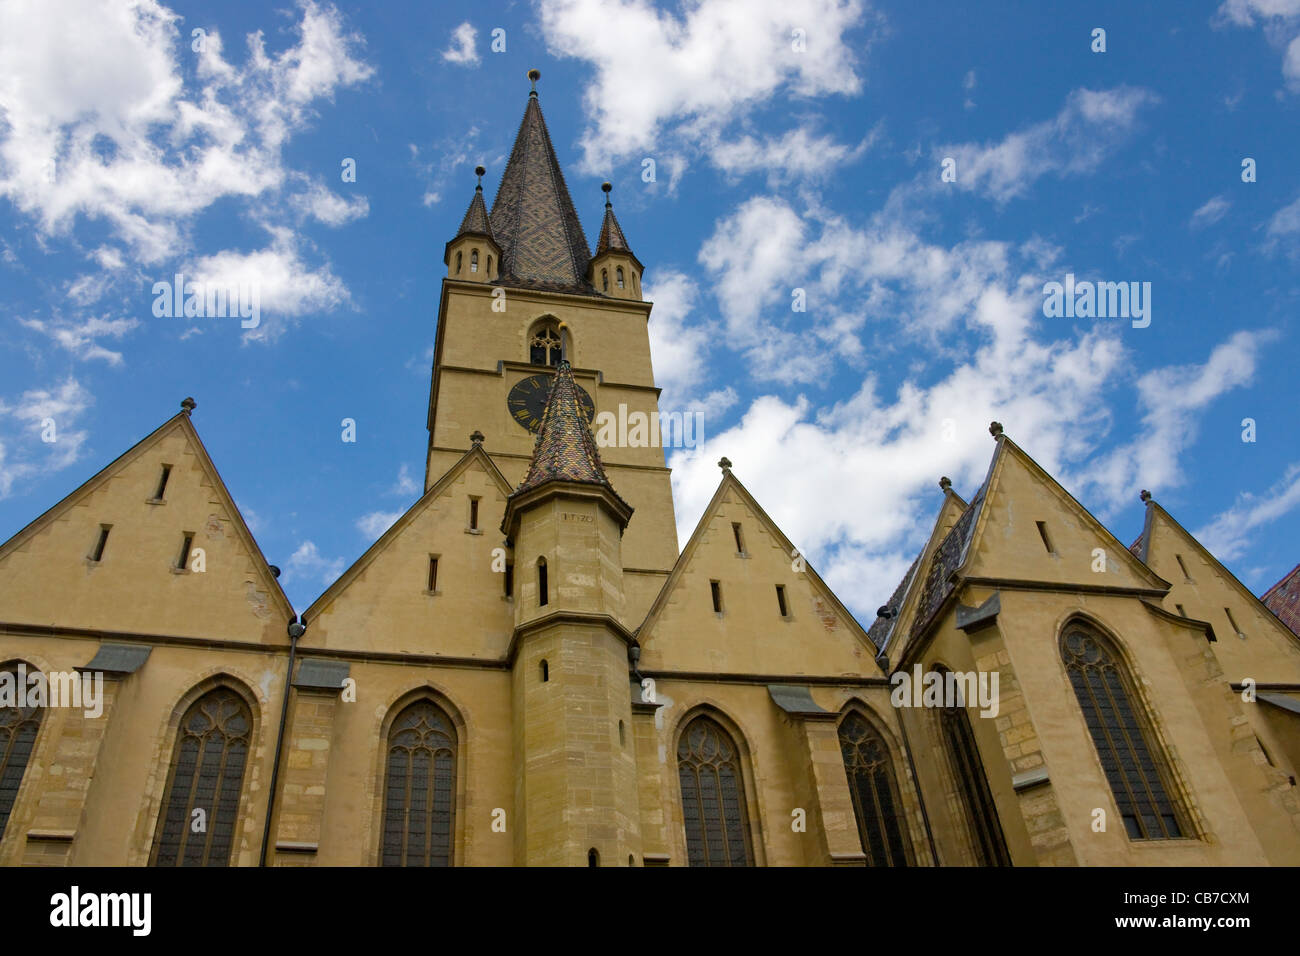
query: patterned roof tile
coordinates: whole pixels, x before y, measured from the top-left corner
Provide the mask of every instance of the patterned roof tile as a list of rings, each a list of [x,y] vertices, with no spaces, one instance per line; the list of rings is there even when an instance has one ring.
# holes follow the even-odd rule
[[[1294,633],[1300,636],[1300,565],[1297,566],[1267,591],[1261,599],[1262,603],[1284,624]]]

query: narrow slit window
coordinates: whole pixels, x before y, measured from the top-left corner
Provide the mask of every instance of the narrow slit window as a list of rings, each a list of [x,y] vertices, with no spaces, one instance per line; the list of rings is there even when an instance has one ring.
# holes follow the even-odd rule
[[[538,599],[539,606],[546,606],[549,602],[547,566],[545,558],[538,558],[537,569]]]
[[[456,258],[456,272],[458,275],[461,271],[463,258],[463,253],[458,252]]]
[[[776,592],[780,614],[781,617],[788,617],[788,610],[784,585],[776,585]]]
[[[594,847],[588,850],[588,867],[599,867],[599,853]]]
[[[718,613],[722,613],[722,599],[720,582],[715,580],[710,582],[713,610]]]
[[[513,597],[514,562],[507,562],[505,567],[504,580],[505,597],[509,598]]]
[[[98,539],[92,553],[91,560],[99,563],[103,558],[111,526],[107,525],[101,525]]]
[[[542,659],[540,663],[540,678],[542,682],[549,682],[549,667],[547,659]]]
[[[1047,529],[1046,522],[1037,520],[1036,525],[1044,546],[1049,554],[1055,554],[1055,551],[1050,540]]]
[[[740,522],[732,523],[733,536],[735,540],[736,548],[738,554],[745,554],[744,542],[742,528]]]
[[[156,491],[152,500],[162,500],[167,486],[172,467],[170,464],[163,464],[161,470],[160,476]]]
[[[479,503],[480,499],[472,496],[469,500],[469,530],[478,530],[479,508]]]
[[[1183,559],[1181,555],[1176,554],[1175,557],[1186,582],[1191,582],[1192,580]]]
[[[623,720],[619,720],[618,724],[619,740],[621,746],[626,746],[625,731],[625,725]]]
[[[184,570],[188,568],[193,540],[193,533],[186,533],[183,537],[182,547],[178,557],[176,567],[180,570]]]
[[[1237,624],[1230,609],[1225,606],[1224,610],[1230,625],[1239,638],[1244,638],[1245,635]]]
[[[479,265],[479,255],[477,250],[473,250],[471,253],[470,264],[470,273],[477,273]]]
[[[622,267],[618,267],[616,270],[616,284],[619,289],[625,288],[625,282],[624,273]]]
[[[486,262],[486,273],[490,276],[492,272],[493,260],[492,256],[488,254]]]
[[[427,591],[432,592],[437,592],[439,557],[431,555],[429,558],[427,582]]]
[[[602,291],[607,292],[609,287],[608,280],[608,274],[607,270],[602,270],[601,277],[602,275]]]

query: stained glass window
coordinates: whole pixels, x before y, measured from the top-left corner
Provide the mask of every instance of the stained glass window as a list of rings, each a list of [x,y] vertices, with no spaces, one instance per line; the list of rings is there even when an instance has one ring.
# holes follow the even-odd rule
[[[430,700],[420,700],[405,708],[394,721],[389,734],[385,786],[382,862],[383,866],[448,866],[452,865],[454,804],[457,746],[455,731],[448,716]]]
[[[890,754],[886,742],[863,715],[851,711],[839,725],[839,738],[861,841],[870,866],[907,866],[911,861],[911,846],[899,817],[902,811]]]
[[[707,717],[700,716],[691,721],[680,737],[677,754],[689,864],[693,866],[752,866],[749,832],[738,751],[731,737],[718,723]]]

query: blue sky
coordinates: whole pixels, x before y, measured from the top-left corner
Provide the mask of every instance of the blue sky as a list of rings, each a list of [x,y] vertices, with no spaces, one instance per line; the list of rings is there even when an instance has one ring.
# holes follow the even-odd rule
[[[1141,530],[1140,488],[1150,491],[1258,594],[1300,561],[1300,461],[1294,305],[1300,286],[1300,0],[1144,5],[1094,2],[1085,13],[1032,2],[974,5],[778,0],[655,5],[639,0],[539,0],[535,3],[175,4],[12,0],[0,12],[0,532],[5,539],[175,412],[186,394],[199,401],[193,421],[296,607],[303,609],[417,496],[424,476],[425,420],[443,250],[470,200],[478,161],[492,197],[526,101],[528,68],[541,69],[540,101],[589,241],[596,240],[607,178],[622,226],[642,262],[663,409],[706,409],[704,447],[671,455],[682,542],[716,486],[721,455],[866,624],[930,532],[944,474],[969,498],[987,469],[992,418],[1127,543]],[[152,286],[178,272],[209,279],[257,279],[261,324],[245,330],[237,319],[154,317]],[[1151,283],[1151,322],[1045,317],[1042,287],[1070,273],[1082,280]],[[340,441],[342,418],[357,421],[357,442]],[[44,419],[55,419],[57,442],[41,441]],[[1243,159],[1255,160],[1256,182],[1242,182]],[[1104,28],[1106,52],[1093,52],[1093,29]],[[1242,442],[1244,418],[1255,420],[1256,441]]]

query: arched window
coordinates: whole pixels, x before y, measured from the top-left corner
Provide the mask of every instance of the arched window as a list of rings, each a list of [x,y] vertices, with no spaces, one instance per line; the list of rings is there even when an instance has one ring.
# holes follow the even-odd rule
[[[693,719],[680,735],[677,754],[689,866],[751,866],[750,838],[738,751],[730,735],[715,721],[703,715]]]
[[[1130,840],[1181,838],[1185,833],[1184,814],[1174,798],[1168,764],[1118,652],[1100,634],[1078,622],[1065,628],[1060,644],[1065,667]]]
[[[490,277],[491,273],[492,273],[493,259],[491,255],[487,255],[486,270],[488,276]]]
[[[530,340],[530,362],[535,365],[558,366],[561,359],[565,357],[564,336],[556,324],[549,322],[543,322],[536,327]]]
[[[599,867],[599,854],[597,848],[590,848],[587,855],[588,857],[588,867]]]
[[[602,281],[602,291],[607,292],[609,287],[608,278],[608,271],[603,269],[601,273]]]
[[[479,264],[479,255],[477,250],[472,250],[470,260],[470,273],[477,273]]]
[[[461,272],[463,256],[463,252],[458,252],[456,256],[456,273],[458,274]]]
[[[158,866],[225,866],[229,864],[253,723],[250,709],[244,698],[229,687],[220,686],[204,694],[189,707],[181,720],[154,844],[152,864]]]
[[[871,866],[907,866],[911,861],[910,842],[899,818],[902,812],[898,788],[896,784],[890,752],[882,736],[862,714],[851,710],[839,724],[839,739],[862,846]]]
[[[0,838],[2,838],[10,815],[14,806],[19,788],[32,753],[44,710],[38,706],[0,706]],[[0,680],[13,682],[12,686],[20,694],[25,691],[26,673],[7,668],[0,675]]]
[[[964,702],[939,709],[940,726],[961,799],[975,839],[975,849],[979,866],[1010,866],[1011,862],[992,795],[989,788]],[[936,667],[938,673],[946,675],[946,668]]]
[[[625,287],[625,281],[623,267],[616,267],[616,282],[617,288],[622,289]]]
[[[548,605],[549,601],[549,596],[547,567],[547,563],[545,557],[539,557],[537,565],[538,607]]]
[[[386,767],[382,862],[383,866],[450,866],[452,862],[454,805],[457,748],[455,731],[448,716],[431,700],[419,700],[406,707],[394,721],[389,733]]]

